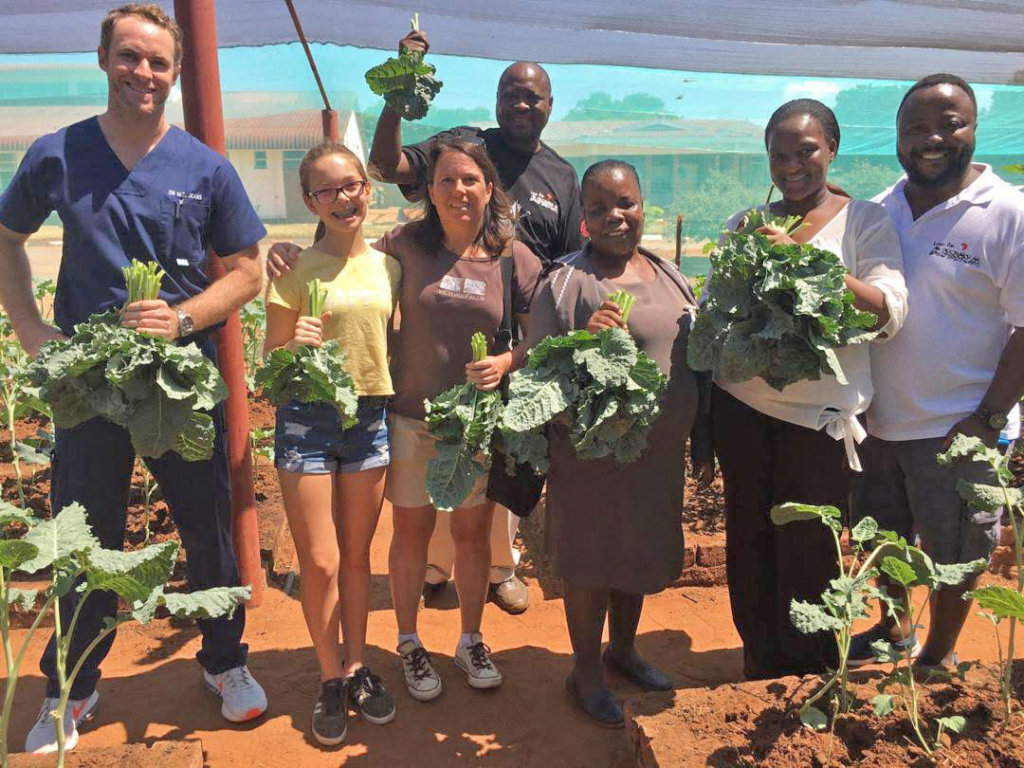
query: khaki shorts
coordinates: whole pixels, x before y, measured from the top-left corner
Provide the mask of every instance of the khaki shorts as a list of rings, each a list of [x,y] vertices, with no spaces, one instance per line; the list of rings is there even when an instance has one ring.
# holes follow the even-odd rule
[[[425,482],[428,460],[436,456],[435,438],[430,435],[424,421],[409,418],[393,413],[388,413],[391,448],[391,459],[386,475],[385,496],[393,506],[408,507],[430,506],[431,502],[425,488]],[[485,473],[477,481],[462,507],[473,507],[488,503],[486,496],[487,478]]]

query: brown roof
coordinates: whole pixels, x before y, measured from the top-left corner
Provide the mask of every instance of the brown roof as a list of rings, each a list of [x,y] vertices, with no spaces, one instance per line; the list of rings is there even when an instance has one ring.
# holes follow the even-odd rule
[[[284,149],[305,150],[321,141],[323,137],[321,110],[312,109],[255,117],[232,118],[225,121],[226,144],[228,149]],[[0,109],[0,151],[24,151],[38,136],[55,131],[61,127],[87,118],[102,110],[96,107],[63,108],[51,110],[22,107]],[[343,132],[352,112],[339,109],[339,129]]]

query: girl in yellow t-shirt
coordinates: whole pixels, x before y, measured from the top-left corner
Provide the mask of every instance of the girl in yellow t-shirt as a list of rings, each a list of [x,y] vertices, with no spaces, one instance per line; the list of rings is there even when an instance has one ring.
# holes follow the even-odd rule
[[[345,739],[348,706],[357,709],[365,720],[378,725],[392,721],[395,713],[394,700],[364,662],[370,579],[370,546],[382,505],[385,468],[391,461],[385,403],[394,392],[388,366],[388,340],[401,277],[399,261],[366,245],[362,229],[370,197],[370,184],[361,160],[343,145],[328,142],[312,148],[298,168],[305,205],[323,224],[324,233],[290,271],[276,278],[268,289],[265,353],[282,346],[292,349],[337,338],[359,397],[356,426],[343,431],[336,409],[330,404],[292,402],[277,409],[274,459],[301,570],[301,604],[320,667],[321,686],[313,714],[313,735],[323,745],[336,745]],[[309,317],[306,284],[317,277],[329,291],[322,317]],[[344,639],[345,661],[341,660],[338,638],[339,619]]]

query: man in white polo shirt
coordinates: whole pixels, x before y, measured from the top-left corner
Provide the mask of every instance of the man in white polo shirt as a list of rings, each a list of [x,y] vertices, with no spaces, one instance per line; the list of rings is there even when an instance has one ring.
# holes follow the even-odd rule
[[[938,74],[921,79],[908,90],[897,114],[897,153],[906,176],[874,200],[886,207],[900,236],[908,294],[908,316],[900,334],[885,345],[871,345],[875,397],[867,414],[868,438],[860,448],[864,474],[855,488],[853,517],[874,516],[882,528],[920,537],[921,546],[937,563],[963,562],[989,557],[998,538],[1000,513],[975,513],[958,496],[955,483],[962,477],[985,482],[982,463],[966,461],[941,468],[934,459],[958,433],[978,437],[993,448],[1024,388],[1024,334],[1014,332],[1024,325],[1024,196],[985,165],[972,163],[978,107],[971,87],[956,75]],[[954,645],[972,605],[961,598],[974,580],[964,585],[938,590],[932,598],[929,634],[920,650],[905,615],[902,629],[882,624],[853,638],[851,663],[871,662],[870,642],[907,636],[921,666],[955,665]]]

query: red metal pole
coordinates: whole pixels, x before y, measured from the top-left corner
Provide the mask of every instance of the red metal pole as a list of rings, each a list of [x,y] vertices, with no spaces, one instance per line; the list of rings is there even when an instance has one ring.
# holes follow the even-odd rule
[[[332,109],[323,109],[322,114],[323,134],[325,140],[338,143],[340,141],[339,134],[338,116],[336,111]]]
[[[252,585],[249,606],[258,607],[263,600],[264,582],[260,556],[256,508],[249,444],[249,422],[240,318],[235,311],[218,333],[217,342],[220,369],[229,391],[226,407],[227,447],[232,489],[232,536],[242,583]],[[217,152],[226,156],[226,148],[219,75],[214,0],[175,0],[175,17],[184,32],[185,52],[181,77],[182,95],[186,129]],[[211,278],[216,279],[225,273],[218,257],[207,259]]]

